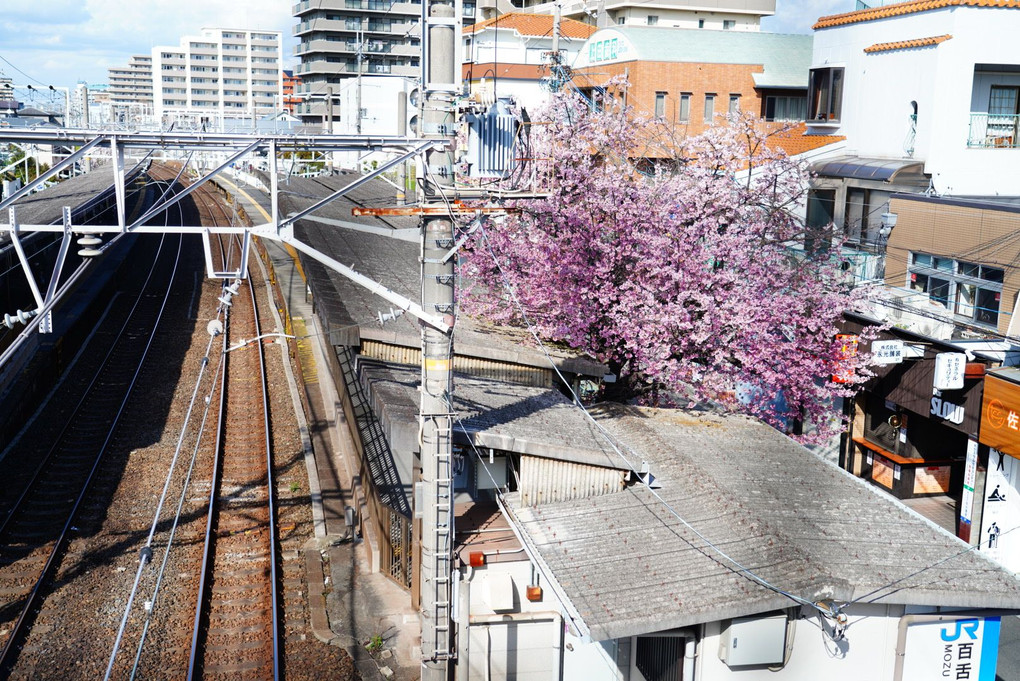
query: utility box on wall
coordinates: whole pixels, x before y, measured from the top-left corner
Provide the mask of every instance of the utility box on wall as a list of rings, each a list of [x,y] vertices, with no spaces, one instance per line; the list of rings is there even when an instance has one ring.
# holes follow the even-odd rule
[[[761,618],[747,618],[733,619],[723,631],[720,640],[719,657],[728,667],[772,665],[782,664],[785,656],[787,621],[785,614]]]

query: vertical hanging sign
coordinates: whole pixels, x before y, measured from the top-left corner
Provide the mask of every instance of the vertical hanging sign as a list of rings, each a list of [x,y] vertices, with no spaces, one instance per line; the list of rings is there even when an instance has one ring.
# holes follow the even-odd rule
[[[963,389],[966,363],[966,353],[938,353],[935,359],[934,388],[941,390]]]
[[[972,439],[968,439],[967,450],[964,471],[964,476],[960,508],[960,528],[959,532],[960,538],[966,541],[970,541],[974,496],[974,487],[976,480],[976,474],[978,455],[978,443]]]
[[[832,379],[833,382],[842,384],[854,382],[856,373],[855,368],[859,339],[857,335],[849,334],[837,334],[835,338],[836,345]]]

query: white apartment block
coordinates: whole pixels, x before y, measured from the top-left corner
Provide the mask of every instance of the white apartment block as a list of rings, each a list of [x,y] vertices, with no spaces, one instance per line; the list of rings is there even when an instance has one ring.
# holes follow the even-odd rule
[[[110,102],[115,115],[126,114],[151,113],[153,101],[152,59],[150,55],[135,55],[129,58],[127,66],[108,69]]]
[[[522,0],[525,11],[543,14],[554,14],[556,5],[560,4],[562,16],[598,26],[602,28],[614,25],[636,25],[696,29],[748,31],[760,31],[760,18],[775,15],[776,0],[654,0],[650,2],[643,0],[602,0],[596,3],[589,0]],[[478,0],[478,8],[481,13],[496,4],[497,0]]]
[[[282,105],[283,61],[281,32],[203,28],[200,36],[185,36],[178,47],[156,46],[152,51],[154,106],[156,117],[164,129],[172,124],[179,128],[218,130],[250,129],[258,118],[270,115]]]

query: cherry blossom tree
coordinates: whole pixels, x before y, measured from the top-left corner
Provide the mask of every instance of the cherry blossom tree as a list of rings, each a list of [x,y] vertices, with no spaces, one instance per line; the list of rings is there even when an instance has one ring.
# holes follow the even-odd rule
[[[818,239],[806,254],[803,224],[790,212],[807,191],[806,169],[772,144],[755,119],[739,116],[696,137],[677,138],[659,121],[638,118],[615,104],[596,111],[574,95],[561,95],[537,118],[548,124],[533,126],[530,157],[546,160],[532,164],[536,188],[548,192],[547,199],[515,202],[508,218],[488,223],[475,237],[461,273],[469,283],[463,306],[466,312],[501,322],[530,323],[547,340],[562,342],[607,363],[619,377],[617,397],[655,403],[696,401],[749,413],[777,426],[803,419],[823,427],[816,437],[832,435],[825,425],[835,397],[846,394],[846,386],[831,380],[841,352],[835,340],[842,311],[859,307],[863,296],[851,287],[830,238]]]

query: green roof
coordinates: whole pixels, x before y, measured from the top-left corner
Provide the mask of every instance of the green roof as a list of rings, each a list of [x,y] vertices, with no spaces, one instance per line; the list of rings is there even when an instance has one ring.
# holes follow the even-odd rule
[[[587,41],[574,64],[575,69],[602,64],[641,61],[731,64],[761,64],[765,71],[754,76],[756,88],[806,88],[812,57],[813,35],[765,33],[761,32],[633,26],[618,26],[599,29]],[[610,46],[604,52],[595,48]]]

